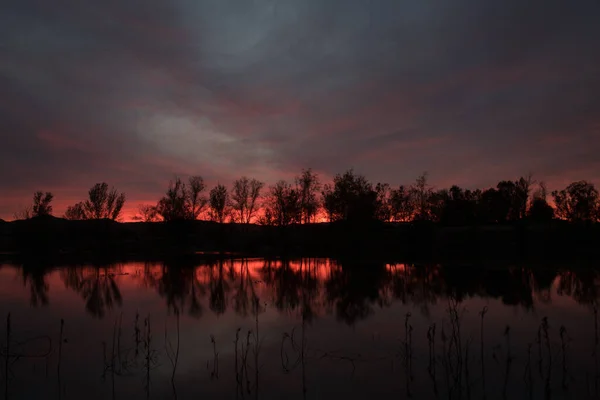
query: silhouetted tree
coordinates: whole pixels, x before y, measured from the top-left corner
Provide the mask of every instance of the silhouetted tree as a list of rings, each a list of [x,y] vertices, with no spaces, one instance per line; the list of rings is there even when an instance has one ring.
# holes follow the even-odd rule
[[[525,218],[527,214],[531,186],[534,182],[531,174],[526,178],[522,177],[515,181],[501,181],[496,185],[497,192],[493,197],[491,191],[487,196],[487,200],[493,200],[493,205],[489,203],[494,209],[492,213],[496,222],[514,221]]]
[[[28,205],[21,210],[13,214],[13,218],[16,220],[24,220],[32,218],[33,214],[32,206]]]
[[[302,223],[308,223],[313,222],[315,216],[316,216],[319,209],[319,201],[318,194],[321,189],[321,185],[318,177],[310,168],[305,170],[303,168],[301,175],[296,178],[296,183],[300,196],[300,206],[302,214]]]
[[[363,175],[356,175],[351,168],[342,175],[338,174],[334,178],[333,186],[326,184],[323,191],[324,206],[329,217],[330,221],[351,220],[366,220],[375,218],[377,195],[372,185]]]
[[[416,182],[410,187],[411,199],[413,202],[413,218],[416,220],[431,220],[431,207],[430,198],[433,193],[432,188],[428,184],[427,180],[428,176],[427,171],[417,178]]]
[[[546,200],[541,198],[535,198],[532,203],[529,209],[528,214],[530,219],[535,222],[544,222],[552,220],[554,216],[554,208],[548,204]]]
[[[84,202],[79,202],[72,206],[69,206],[66,211],[64,215],[64,218],[71,220],[83,220],[87,219]]]
[[[526,177],[520,177],[515,183],[515,198],[514,202],[515,214],[516,219],[523,219],[527,216],[528,206],[531,189],[531,187],[535,182],[532,178],[532,174],[530,174]]]
[[[170,182],[169,187],[164,197],[160,199],[157,205],[157,212],[167,222],[179,220],[184,220],[189,219],[190,213],[188,209],[187,192],[185,185],[180,178],[176,178],[175,182]]]
[[[133,220],[145,222],[155,222],[160,220],[156,206],[145,204],[139,204],[136,215],[133,218]]]
[[[409,221],[412,217],[413,213],[413,203],[412,198],[411,191],[402,185],[397,189],[392,189],[390,196],[390,211],[392,220],[398,222],[402,221],[403,222]]]
[[[101,219],[105,218],[115,220],[117,220],[121,212],[125,202],[125,193],[118,193],[116,189],[113,188],[109,190],[108,184],[103,182],[95,185],[88,191],[88,199],[85,203],[85,208],[89,219]]]
[[[566,188],[560,191],[554,191],[552,194],[556,207],[556,213],[558,217],[572,221],[597,221],[599,217],[599,212],[600,204],[598,191],[592,183],[584,180],[572,183]]]
[[[188,188],[189,206],[190,218],[194,220],[198,219],[199,215],[207,204],[206,198],[202,196],[202,192],[204,191],[206,186],[202,177],[200,176],[193,176],[189,178],[189,190]]]
[[[265,214],[264,219],[264,223],[280,226],[285,226],[294,223],[300,223],[302,218],[301,195],[298,190],[294,188],[287,182],[280,180],[274,185],[270,187],[270,192],[266,199],[264,207]]]
[[[442,219],[444,211],[446,206],[450,200],[450,195],[448,189],[441,189],[436,191],[432,191],[429,196],[428,203],[428,217],[426,220],[437,222],[440,222]]]
[[[469,190],[464,190],[454,184],[447,193],[447,196],[443,199],[444,201],[440,215],[440,221],[445,225],[458,226],[462,226],[474,223],[476,219],[476,211],[480,194]]]
[[[48,192],[44,193],[39,191],[34,194],[33,199],[32,216],[42,216],[51,215],[53,210],[51,203],[54,197],[52,193]]]
[[[244,176],[234,182],[231,195],[231,204],[232,208],[235,213],[235,217],[238,222],[245,223],[250,223],[258,207],[258,200],[260,196],[260,192],[264,185],[264,183],[254,179],[250,179]]]
[[[497,185],[497,190],[500,196],[496,200],[495,206],[498,208],[498,222],[502,222],[510,220],[517,220],[519,215],[520,197],[515,182],[509,181],[500,181]]]
[[[538,188],[533,194],[533,200],[538,199],[548,200],[547,199],[547,190],[546,185],[544,181],[540,181],[538,184]]]
[[[389,184],[385,183],[377,183],[375,187],[376,197],[376,205],[375,216],[379,221],[389,222],[392,218],[392,191]]]
[[[189,187],[179,178],[175,178],[175,182],[170,182],[169,187],[164,197],[158,203],[156,207],[158,214],[162,217],[164,221],[189,220],[196,220],[206,205],[207,201],[201,194],[205,188],[203,178],[199,176],[193,176],[189,178]]]
[[[509,208],[506,203],[505,199],[501,192],[493,188],[491,188],[482,192],[478,210],[478,217],[481,222],[486,223],[497,223],[506,221]]]
[[[73,220],[96,219],[107,219],[116,220],[120,217],[126,198],[124,193],[118,193],[115,188],[109,189],[108,184],[104,182],[95,184],[88,192],[88,199],[83,202],[76,203],[75,205],[68,207],[65,213],[65,218]]]
[[[229,195],[227,189],[224,185],[219,184],[211,190],[209,196],[209,204],[210,212],[209,212],[211,220],[217,222],[221,223],[225,222],[225,220],[227,213],[227,206],[229,202]]]
[[[554,217],[554,209],[547,201],[547,191],[545,183],[541,181],[537,190],[533,193],[532,198],[531,204],[528,211],[528,215],[529,219],[535,222],[544,222],[552,220]]]
[[[323,207],[326,214],[327,220],[331,222],[335,221],[338,217],[336,216],[337,200],[333,194],[333,187],[329,184],[325,184],[323,188],[322,194],[323,202]]]

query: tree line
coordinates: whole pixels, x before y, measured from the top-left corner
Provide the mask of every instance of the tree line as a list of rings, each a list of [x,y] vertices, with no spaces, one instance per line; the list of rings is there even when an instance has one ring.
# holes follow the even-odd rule
[[[365,221],[376,220],[388,222],[430,221],[452,226],[499,223],[526,220],[537,222],[549,221],[555,218],[571,221],[600,222],[600,195],[594,184],[583,180],[572,183],[565,188],[551,192],[554,207],[547,202],[549,195],[544,182],[535,182],[531,175],[512,181],[503,179],[493,188],[470,190],[455,185],[447,189],[436,189],[429,184],[427,173],[421,174],[412,185],[393,187],[386,183],[373,183],[351,169],[334,177],[333,182],[322,184],[318,175],[310,169],[305,169],[291,182],[281,180],[266,188],[264,182],[244,176],[234,181],[230,189],[220,183],[208,191],[202,176],[192,176],[187,181],[177,178],[171,182],[162,198],[155,204],[139,204],[134,220],[146,222],[195,220],[202,219],[223,223],[231,222],[248,224],[253,223],[281,226],[311,223],[319,221]],[[95,184],[88,192],[87,199],[68,207],[63,217],[72,220],[108,219],[120,221],[127,196],[103,182]],[[15,220],[53,214],[53,193],[38,191],[33,195],[33,204],[15,215]]]

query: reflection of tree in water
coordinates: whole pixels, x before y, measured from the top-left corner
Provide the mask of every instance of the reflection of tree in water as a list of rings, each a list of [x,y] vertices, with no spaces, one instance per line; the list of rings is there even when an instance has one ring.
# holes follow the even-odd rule
[[[198,318],[202,316],[202,307],[201,300],[206,294],[206,288],[199,279],[197,275],[195,266],[184,262],[169,262],[161,265],[160,272],[157,277],[153,272],[151,265],[146,265],[144,269],[143,278],[145,284],[156,289],[161,297],[165,297],[168,310],[174,312],[177,310],[187,310],[189,315]]]
[[[142,279],[145,285],[156,289],[160,296],[166,299],[167,306],[170,310],[187,309],[190,315],[198,318],[202,316],[202,300],[209,294],[208,305],[215,314],[223,314],[226,310],[229,303],[229,295],[233,287],[234,293],[232,298],[234,309],[238,314],[246,316],[249,312],[250,301],[255,296],[254,283],[248,267],[247,260],[220,260],[199,266],[182,262],[172,262],[161,264],[158,273],[152,265],[146,265],[142,274]]]
[[[501,299],[504,304],[509,305],[520,305],[528,309],[532,308],[533,304],[533,300],[532,291],[533,287],[532,276],[528,271],[521,268],[512,267],[492,268],[487,268],[483,266],[473,265],[475,266],[444,266],[441,270],[440,278],[445,282],[447,296],[454,296],[459,302],[466,298],[477,296]]]
[[[530,273],[525,273],[522,268],[504,268],[489,270],[485,273],[482,280],[485,293],[490,296],[496,298],[501,298],[503,303],[507,305],[520,305],[528,309],[533,308],[533,301],[532,290],[533,286]]]
[[[537,295],[538,300],[544,303],[551,303],[551,292],[552,286],[557,276],[557,272],[555,269],[547,268],[541,267],[543,268],[533,268],[530,272],[532,276],[533,282],[533,290]]]
[[[419,307],[423,315],[427,316],[431,306],[450,297],[460,301],[472,297],[492,298],[500,300],[507,305],[518,305],[529,309],[533,308],[534,300],[550,301],[552,292],[572,297],[579,303],[594,303],[599,293],[595,282],[597,273],[592,269],[588,269],[558,272],[550,268],[529,268],[516,267],[488,268],[481,266],[386,264],[382,262],[333,261],[324,259],[268,260],[212,260],[200,266],[179,261],[160,264],[148,264],[134,276],[163,297],[170,310],[185,310],[194,317],[201,317],[204,305],[217,315],[225,313],[230,305],[239,316],[245,317],[256,314],[255,302],[259,297],[272,303],[279,312],[300,312],[308,324],[319,314],[335,312],[339,320],[352,324],[371,315],[376,307],[386,307],[397,301]],[[120,273],[119,267],[100,268],[73,268],[61,270],[60,274],[67,288],[72,288],[85,299],[87,311],[101,318],[106,310],[121,304],[121,295],[114,276]],[[40,268],[22,268],[23,281],[30,287],[32,304],[48,304],[48,284]]]
[[[71,289],[80,294],[86,303],[86,310],[92,315],[99,318],[103,318],[105,314],[106,310],[111,310],[115,304],[120,307],[122,304],[122,296],[116,281],[115,280],[115,275],[120,273],[119,268],[111,267],[112,268],[101,267],[85,268],[68,268],[60,270],[60,275],[66,288]]]
[[[565,271],[561,271],[559,274],[559,278],[557,292],[560,295],[566,295],[571,297],[580,304],[595,304],[599,293],[597,282],[598,273],[593,269],[575,269],[577,270]]]
[[[225,280],[224,269],[224,260],[220,260],[215,264],[211,264],[208,266],[210,275],[210,292],[209,307],[215,314],[220,315],[225,313],[227,306],[227,293],[230,288],[229,283]]]
[[[309,322],[313,319],[316,307],[319,307],[318,298],[320,288],[317,275],[318,261],[309,259],[303,259],[293,265],[290,260],[284,260],[279,263],[275,263],[271,261],[266,261],[261,269],[261,275],[262,279],[270,289],[272,293],[272,300],[278,310],[284,312],[293,311],[301,307],[303,318]]]
[[[274,266],[272,262],[266,262],[261,272],[263,280],[273,292],[273,301],[277,309],[281,311],[293,311],[300,305],[300,297],[302,282],[302,278],[300,274],[292,269],[288,260],[283,260],[279,266]]]
[[[373,311],[371,305],[379,300],[379,289],[385,281],[385,264],[381,263],[369,263],[343,262],[341,270],[334,271],[330,278],[325,285],[329,302],[335,306],[337,317],[348,324],[353,325],[356,321],[367,318]]]
[[[30,304],[34,307],[41,306],[45,306],[49,304],[49,299],[48,294],[49,286],[46,279],[47,270],[45,268],[41,268],[37,265],[32,266],[25,263],[20,270],[24,287],[29,286],[30,292]]]
[[[573,272],[563,272],[557,275],[557,269],[547,268],[530,269],[518,267],[486,268],[482,266],[423,266],[391,264],[388,268],[388,281],[380,293],[384,304],[389,304],[394,298],[400,300],[404,304],[411,302],[416,305],[420,305],[423,314],[428,315],[428,304],[432,305],[442,298],[452,296],[460,301],[466,298],[475,296],[499,299],[506,305],[518,305],[528,309],[533,308],[534,294],[542,301],[550,301],[552,286],[557,276],[561,277],[557,290],[559,295],[572,296],[578,303],[590,303],[597,299],[599,292],[594,282],[598,273],[593,269],[577,270]]]
[[[235,289],[234,298],[233,296],[234,309],[238,314],[245,317],[249,315],[248,310],[248,306],[251,305],[251,301],[257,297],[255,291],[253,278],[250,273],[248,260],[246,259],[240,261],[239,276],[236,280],[235,273],[233,274]]]
[[[302,280],[301,291],[302,289],[301,298],[301,307],[302,305],[301,314],[303,323],[311,323],[315,316],[315,310],[322,306],[319,300],[319,291],[321,290],[317,273],[318,269],[324,265],[315,260],[308,259],[305,263],[302,259],[301,264],[300,273]]]
[[[445,291],[445,281],[439,277],[440,267],[436,265],[432,266],[422,265],[418,266],[414,266],[406,264],[390,264],[387,269],[386,283],[380,292],[382,305],[389,305],[395,300],[399,300],[404,304],[411,303],[416,306],[419,306],[423,315],[428,316],[430,312],[429,305],[435,305],[437,298]]]
[[[485,295],[486,277],[486,268],[478,265],[473,266],[459,265],[445,265],[440,271],[439,278],[444,284],[444,290],[438,294],[445,297],[451,296],[459,302],[471,297],[479,295]],[[493,287],[491,291],[496,291]]]

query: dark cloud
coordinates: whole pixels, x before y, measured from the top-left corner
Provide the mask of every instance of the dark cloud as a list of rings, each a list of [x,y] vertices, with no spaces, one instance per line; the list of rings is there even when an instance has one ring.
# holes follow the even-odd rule
[[[173,174],[201,173],[211,182],[228,182],[244,172],[270,182],[293,174],[303,167],[313,167],[328,177],[351,166],[375,180],[407,184],[420,172],[428,169],[435,184],[487,185],[531,171],[557,185],[572,179],[600,179],[595,156],[600,149],[600,23],[600,2],[589,0],[567,3],[559,0],[483,2],[474,0],[401,2],[396,0],[292,1],[111,0],[102,2],[66,0],[7,0],[0,15],[0,190],[5,200],[0,206],[0,217],[9,217],[17,201],[39,188],[52,188],[65,203],[74,200],[96,181],[104,179],[126,191],[133,202],[156,198]]]

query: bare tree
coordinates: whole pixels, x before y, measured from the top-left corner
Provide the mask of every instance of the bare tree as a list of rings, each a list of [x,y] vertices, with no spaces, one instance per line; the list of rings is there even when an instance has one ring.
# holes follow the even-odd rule
[[[207,204],[207,200],[202,194],[206,187],[203,179],[201,176],[193,176],[189,178],[189,190],[188,188],[189,206],[191,215],[191,219],[197,219]]]
[[[63,217],[69,220],[83,220],[87,219],[87,216],[84,202],[79,202],[74,205],[68,207]]]
[[[522,219],[526,218],[529,204],[529,200],[531,191],[531,187],[536,183],[533,179],[533,176],[530,172],[527,177],[520,177],[520,179],[515,182],[516,191],[515,194],[515,207],[516,209],[515,214],[518,219]]]
[[[250,223],[253,216],[256,211],[259,207],[258,200],[260,196],[261,191],[264,186],[264,183],[259,181],[255,179],[250,180],[250,198],[248,210],[248,214],[247,223]]]
[[[547,198],[547,189],[546,185],[544,181],[540,181],[538,184],[538,189],[534,192],[532,196],[533,200],[539,199],[546,200]]]
[[[33,214],[32,207],[29,205],[18,211],[13,214],[13,218],[16,220],[24,220],[32,218]]]
[[[106,209],[106,213],[104,218],[107,218],[113,220],[118,220],[121,214],[124,205],[126,200],[125,193],[118,193],[113,187],[108,195]]]
[[[316,174],[310,169],[303,169],[301,175],[295,178],[300,198],[300,205],[302,216],[302,223],[308,223],[313,222],[316,215],[319,209],[320,204],[319,197],[319,192],[321,189],[321,185],[317,174]]]
[[[89,219],[101,219],[106,213],[106,209],[108,197],[108,185],[105,183],[95,184],[88,192],[89,199],[85,201],[85,208]]]
[[[298,190],[294,189],[290,184],[280,179],[275,185],[271,186],[269,195],[266,200],[265,208],[265,223],[280,226],[285,226],[294,223],[300,223],[302,218],[301,195]]]
[[[375,216],[379,221],[389,222],[392,218],[392,191],[389,184],[385,183],[377,183],[375,187],[375,191],[377,195],[376,201],[376,205]]]
[[[126,198],[124,193],[120,193],[114,188],[109,189],[108,184],[104,182],[95,184],[88,192],[88,199],[67,208],[65,218],[74,220],[95,219],[104,219],[119,220]]]
[[[334,186],[328,183],[323,186],[322,194],[323,204],[323,208],[326,214],[327,220],[332,222],[341,218],[335,214],[337,214],[337,206],[338,200],[334,193]]]
[[[242,223],[250,223],[258,207],[258,200],[260,196],[260,192],[264,185],[264,183],[254,179],[250,179],[244,176],[236,181],[234,181],[231,197],[231,204],[236,216],[236,220]]]
[[[139,204],[136,215],[133,218],[133,220],[144,222],[155,222],[160,220],[156,206],[145,204]]]
[[[231,199],[231,205],[234,212],[233,216],[236,222],[243,223],[246,215],[246,211],[248,207],[249,189],[249,179],[245,176],[235,181],[234,181],[232,190]]]
[[[88,192],[88,200],[85,201],[84,206],[86,213],[87,219],[106,219],[117,220],[120,215],[126,199],[124,193],[118,193],[115,188],[109,189],[108,184],[104,182],[95,184]]]
[[[408,221],[412,218],[413,214],[413,205],[412,194],[410,190],[405,187],[406,186],[401,185],[396,189],[392,189],[390,197],[391,219],[396,222],[404,222]]]
[[[185,185],[180,178],[176,178],[174,182],[170,182],[169,187],[164,197],[160,199],[157,205],[157,212],[166,222],[189,219],[190,211],[189,213],[187,198],[187,190]]]
[[[579,181],[570,184],[567,188],[560,191],[554,191],[552,194],[556,207],[556,213],[558,217],[572,221],[597,221],[600,216],[600,196],[598,191],[593,184],[586,181]]]
[[[211,190],[209,196],[209,200],[210,216],[211,220],[217,222],[224,224],[227,212],[227,206],[229,202],[229,195],[227,189],[224,185],[219,184]]]
[[[206,198],[202,196],[205,186],[202,176],[193,176],[189,178],[189,187],[180,178],[176,178],[174,182],[171,182],[164,197],[158,203],[156,207],[158,213],[165,221],[186,220],[194,220],[198,218],[205,207],[207,203]]]
[[[54,197],[52,193],[48,192],[44,193],[39,191],[34,194],[33,199],[33,203],[32,212],[33,216],[42,216],[51,215],[53,210],[51,203]]]
[[[414,210],[413,215],[414,219],[421,220],[429,220],[431,216],[430,213],[430,199],[433,193],[432,188],[428,184],[428,173],[426,171],[418,177],[415,183],[411,188],[411,198],[413,201],[413,208]]]

